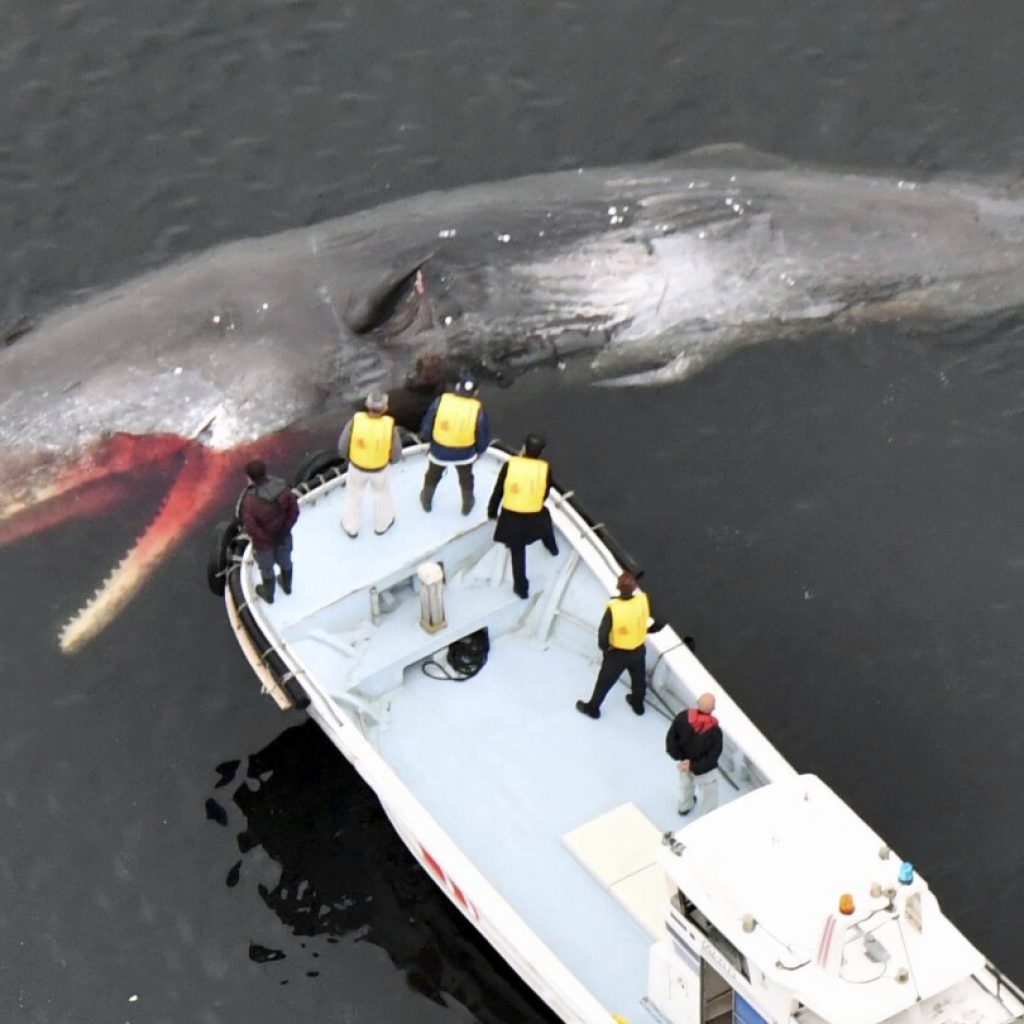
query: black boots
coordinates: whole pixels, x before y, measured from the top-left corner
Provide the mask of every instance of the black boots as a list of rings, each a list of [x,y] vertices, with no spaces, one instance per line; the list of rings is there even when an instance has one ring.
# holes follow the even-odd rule
[[[588,703],[579,699],[575,705],[577,711],[593,719],[600,719],[600,713],[599,709],[592,709]]]
[[[269,604],[274,603],[275,591],[275,583],[279,582],[282,590],[285,595],[290,595],[292,590],[292,569],[287,572],[282,571],[279,575],[276,580],[272,577],[268,580],[265,579],[255,586],[255,592],[263,601]]]
[[[432,504],[435,488],[425,486],[420,493],[420,500],[421,506],[425,512],[431,512],[432,508]],[[475,504],[475,498],[472,490],[462,490],[462,498],[461,509],[462,515],[469,515]]]

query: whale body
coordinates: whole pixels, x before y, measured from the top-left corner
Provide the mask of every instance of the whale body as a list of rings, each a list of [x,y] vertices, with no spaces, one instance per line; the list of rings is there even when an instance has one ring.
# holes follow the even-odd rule
[[[953,180],[919,182],[795,166],[739,147],[724,145],[641,166],[560,172],[422,195],[283,234],[226,244],[152,272],[11,332],[0,354],[0,545],[78,514],[110,508],[145,468],[167,475],[167,501],[125,558],[61,634],[62,647],[71,651],[102,630],[186,531],[224,500],[246,458],[276,453],[296,425],[336,409],[339,419],[371,387],[396,385],[427,355],[505,377],[540,363],[574,364],[595,378],[640,383],[679,379],[739,345],[798,334],[823,324],[898,317],[926,329],[1019,307],[1024,299],[1024,200],[1018,187]]]

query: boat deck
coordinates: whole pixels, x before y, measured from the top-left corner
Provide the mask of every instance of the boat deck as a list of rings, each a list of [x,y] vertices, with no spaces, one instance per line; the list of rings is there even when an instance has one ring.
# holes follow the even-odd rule
[[[349,540],[339,526],[341,487],[304,506],[295,537],[295,593],[270,605],[252,603],[270,635],[344,711],[358,716],[366,736],[416,799],[561,962],[612,1012],[642,1020],[650,945],[660,936],[670,890],[662,869],[643,870],[656,860],[660,834],[695,821],[676,814],[677,774],[663,747],[669,717],[652,707],[640,718],[625,704],[625,679],[607,696],[598,722],[578,714],[574,701],[590,695],[600,660],[595,631],[609,592],[586,573],[577,573],[564,596],[561,588],[579,560],[556,515],[557,558],[535,545],[527,552],[532,598],[523,602],[512,593],[507,553],[493,545],[485,508],[501,461],[484,458],[476,467],[477,506],[469,517],[459,515],[457,481],[442,479],[430,516],[421,511],[417,498],[425,461],[421,454],[393,467],[392,486],[398,515],[395,526],[381,538],[372,534],[368,504],[360,538]],[[466,682],[429,678],[421,667],[432,654],[441,664],[449,642],[486,624],[491,626],[491,652],[484,670]],[[419,597],[406,582],[425,558],[447,556],[445,601],[448,627],[433,637],[419,628]],[[372,586],[391,589],[392,606],[372,625],[366,592]],[[738,793],[724,778],[719,788],[723,804]],[[565,610],[560,631],[551,628],[555,605]],[[643,854],[633,865],[622,859],[631,845]],[[246,590],[258,581],[250,561]],[[618,808],[621,814],[583,829]]]
[[[624,702],[625,687],[617,687],[606,699],[600,721],[591,721],[575,711],[574,700],[590,693],[598,662],[552,648],[546,650],[513,634],[497,638],[487,665],[475,678],[461,683],[427,679],[418,667],[408,670],[401,698],[392,708],[392,721],[378,736],[379,749],[414,794],[568,968],[611,1010],[633,1019],[646,988],[648,952],[654,938],[562,842],[567,834],[625,804],[634,804],[661,833],[684,825],[676,810],[676,772],[663,747],[667,720],[650,709],[640,718]],[[723,782],[720,795],[727,800],[735,791]],[[663,893],[662,916],[668,904]]]

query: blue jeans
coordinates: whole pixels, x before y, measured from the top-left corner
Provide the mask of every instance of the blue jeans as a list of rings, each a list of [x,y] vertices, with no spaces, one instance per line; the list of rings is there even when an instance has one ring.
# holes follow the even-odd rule
[[[254,549],[254,556],[260,571],[262,582],[272,595],[275,588],[275,581],[274,570],[275,564],[280,566],[283,574],[290,574],[292,570],[292,540],[289,534],[284,540],[271,549]]]

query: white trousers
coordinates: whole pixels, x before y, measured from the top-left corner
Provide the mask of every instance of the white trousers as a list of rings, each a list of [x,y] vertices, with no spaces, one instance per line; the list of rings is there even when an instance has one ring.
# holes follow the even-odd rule
[[[375,532],[382,533],[394,522],[395,513],[389,478],[390,470],[388,466],[378,471],[369,472],[361,470],[350,463],[347,470],[345,492],[342,510],[341,522],[344,530],[351,535],[358,534],[361,524],[364,489],[369,485],[373,501],[373,523]]]
[[[679,779],[679,811],[687,811],[692,807],[695,793],[698,799],[699,811],[703,813],[713,810],[718,806],[718,798],[719,770],[716,768],[704,774],[695,776],[692,772],[681,772],[676,768]]]

